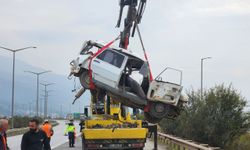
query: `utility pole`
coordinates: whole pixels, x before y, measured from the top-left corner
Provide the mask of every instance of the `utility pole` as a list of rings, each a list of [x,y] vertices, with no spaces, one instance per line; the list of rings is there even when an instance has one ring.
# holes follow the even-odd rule
[[[46,74],[44,73],[52,72],[50,71],[36,72],[30,71],[23,71],[25,72],[33,74],[37,76],[37,93],[36,108],[36,116],[39,116],[38,112],[39,108],[39,76],[42,74]]]
[[[203,61],[207,59],[211,59],[213,57],[203,57],[205,58],[201,58],[201,90],[200,88],[201,94],[201,101],[203,98]]]
[[[43,99],[41,97],[39,100],[40,104],[39,105],[39,112],[38,110],[39,116],[42,116],[42,111],[43,107],[42,109]]]
[[[32,46],[34,47],[28,47],[17,49],[11,49],[4,47],[0,46],[1,49],[7,50],[13,53],[13,60],[12,75],[12,95],[11,110],[11,128],[14,128],[14,109],[15,97],[14,99],[15,93],[15,53],[21,51],[28,49],[35,48],[37,47]]]
[[[32,102],[27,103],[29,104],[29,116],[31,117],[32,104]]]
[[[44,84],[46,83],[39,83],[44,86],[45,90],[44,88],[45,95],[44,93],[44,118],[47,118],[48,112],[48,95],[47,86],[49,86],[54,84],[56,83],[50,83]]]
[[[41,96],[44,96],[44,118],[45,120],[48,116],[48,97],[50,96],[49,93],[50,92],[54,91],[52,90],[47,90],[47,86],[49,86],[45,84],[44,87],[45,85],[45,90],[42,90],[45,92],[44,95]],[[51,85],[53,84],[48,84]]]

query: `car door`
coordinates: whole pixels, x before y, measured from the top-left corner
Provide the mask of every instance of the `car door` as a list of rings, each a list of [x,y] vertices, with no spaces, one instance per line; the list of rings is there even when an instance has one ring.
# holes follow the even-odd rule
[[[91,67],[92,67],[93,75],[94,80],[96,80],[102,83],[112,87],[116,89],[118,85],[127,60],[127,56],[124,55],[118,52],[111,49],[108,49],[104,51],[95,58],[93,59]]]

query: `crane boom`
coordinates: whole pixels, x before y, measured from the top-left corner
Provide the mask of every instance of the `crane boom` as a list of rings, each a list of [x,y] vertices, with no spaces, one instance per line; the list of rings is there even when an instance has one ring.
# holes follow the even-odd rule
[[[124,7],[127,6],[128,6],[128,10],[126,18],[124,20],[124,28],[122,32],[119,34],[121,35],[120,42],[119,46],[122,48],[127,49],[129,42],[130,34],[133,38],[135,31],[136,27],[141,21],[142,16],[144,12],[146,5],[146,0],[140,0],[139,5],[138,4],[138,0],[120,0],[120,11],[119,16],[116,27],[120,27],[121,23],[122,16]],[[131,31],[132,29],[132,33],[131,35]]]

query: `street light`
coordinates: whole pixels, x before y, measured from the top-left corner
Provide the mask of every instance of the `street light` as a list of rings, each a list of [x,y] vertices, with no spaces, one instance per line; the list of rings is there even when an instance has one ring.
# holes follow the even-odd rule
[[[28,73],[35,74],[37,77],[37,94],[36,109],[36,116],[38,116],[39,102],[39,76],[42,74],[44,74],[50,72],[52,71],[49,71],[37,72],[29,71],[23,71]]]
[[[11,49],[4,47],[0,46],[1,49],[7,50],[13,53],[13,66],[12,71],[13,69],[12,74],[12,97],[11,112],[11,119],[12,117],[11,121],[12,123],[11,128],[14,128],[14,105],[15,99],[14,101],[15,87],[15,77],[14,79],[15,75],[15,53],[21,51],[32,48],[37,48],[33,46],[34,47],[30,46],[32,47],[28,47],[17,49]]]
[[[201,93],[201,101],[203,98],[203,61],[207,59],[211,59],[213,57],[203,57],[205,58],[201,58],[201,91],[200,89]]]
[[[55,84],[56,83],[47,83],[49,84],[39,83],[45,87],[45,91],[44,89],[45,93],[44,98],[45,96],[44,101],[44,118],[48,118],[47,117],[48,108],[47,110],[48,107],[48,95],[49,97],[48,92],[52,91],[50,90],[51,91],[47,91],[47,86]]]

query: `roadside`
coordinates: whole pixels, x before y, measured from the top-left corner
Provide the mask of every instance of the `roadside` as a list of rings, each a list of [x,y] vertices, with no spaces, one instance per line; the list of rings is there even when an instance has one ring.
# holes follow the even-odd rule
[[[145,146],[144,150],[153,150],[154,146],[154,145],[153,141],[152,141],[148,139],[147,138],[147,142]],[[76,140],[76,141],[75,145],[74,150],[81,150],[82,148],[81,142],[81,138],[79,135]],[[54,150],[68,150],[69,148],[68,142],[65,143],[53,149]],[[166,150],[167,148],[167,146],[163,144],[159,144],[158,146],[158,150]]]
[[[15,136],[23,134],[29,130],[29,128],[28,127],[25,127],[21,128],[10,129],[7,131],[7,135],[8,137]],[[59,123],[56,121],[52,121],[51,123],[53,127],[57,126]],[[27,124],[24,126],[27,126],[28,122]]]
[[[58,146],[63,144],[64,143],[68,141],[67,136],[64,136],[64,132],[66,127],[65,122],[64,120],[60,120],[56,121],[59,123],[58,125],[54,127],[54,134],[51,140],[51,147],[54,148]],[[24,135],[20,134],[22,135],[19,135],[8,137],[8,144],[11,150],[20,150],[20,146],[22,137]],[[77,133],[77,135],[80,135],[79,131],[79,127],[78,122],[75,122],[76,129]]]

